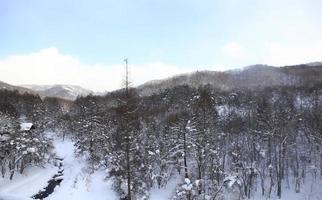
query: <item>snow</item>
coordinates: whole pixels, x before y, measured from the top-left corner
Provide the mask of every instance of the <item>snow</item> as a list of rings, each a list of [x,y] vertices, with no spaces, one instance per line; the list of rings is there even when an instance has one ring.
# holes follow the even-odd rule
[[[7,134],[3,135],[0,135],[0,142],[2,142],[6,141],[10,139],[10,136]]]
[[[222,116],[223,117],[227,115],[229,110],[229,107],[226,105],[222,105],[220,106],[216,106],[217,111],[219,116]]]
[[[63,199],[76,200],[81,200],[96,199],[94,200],[106,199],[111,200],[118,199],[115,193],[111,188],[111,182],[103,179],[106,175],[102,169],[91,174],[89,172],[86,168],[85,158],[79,158],[75,156],[74,151],[75,150],[73,141],[67,139],[63,141],[60,139],[55,139],[54,144],[58,157],[63,158],[64,175],[63,180],[58,188],[56,186],[54,193],[45,199],[52,200],[59,200]]]
[[[312,62],[305,64],[308,66],[314,66],[312,67],[317,66],[322,66],[322,62],[318,62],[320,61],[316,62]]]
[[[68,139],[64,140],[58,139],[52,134],[54,141],[54,145],[57,156],[62,159],[61,163],[63,164],[64,171],[64,175],[55,178],[62,180],[60,186],[57,186],[54,191],[46,200],[59,200],[63,199],[74,200],[86,200],[90,199],[99,200],[103,199],[112,200],[119,199],[112,189],[112,182],[104,179],[106,172],[99,170],[93,173],[89,173],[86,166],[85,157],[76,157],[74,153],[75,149],[72,141]],[[47,186],[47,181],[51,179],[57,172],[58,168],[50,165],[46,165],[45,168],[35,167],[27,168],[23,175],[17,173],[12,181],[8,180],[8,176],[4,179],[0,177],[0,200],[30,200],[30,197],[38,193],[38,191]],[[291,185],[291,188],[283,188],[283,192],[281,200],[286,200],[319,199],[322,195],[322,191],[320,191],[321,179],[307,179],[304,186],[302,184],[301,193],[294,193],[294,186]],[[177,185],[179,185],[182,181],[179,175],[171,179],[164,188],[155,188],[151,189],[150,198],[152,200],[163,200],[170,199],[174,193]],[[228,188],[232,188],[235,183],[238,183],[237,177],[232,175],[225,178]],[[185,179],[182,188],[187,191],[192,189],[191,179]],[[261,196],[259,189],[250,199],[257,200],[267,199]],[[271,199],[277,199],[276,197],[272,196]],[[313,170],[316,166],[312,166]]]
[[[8,177],[4,178],[6,179],[0,178],[0,200],[3,199],[9,199],[8,196],[11,196],[16,198],[18,197],[22,197],[22,199],[28,197],[30,197],[37,193],[39,190],[47,185],[47,181],[56,173],[57,169],[57,168],[53,166],[48,165],[44,168],[37,167],[27,168],[23,175],[16,173],[12,181],[10,181]]]
[[[111,200],[118,199],[117,196],[111,188],[111,182],[103,179],[107,175],[103,170],[90,174],[86,169],[85,159],[75,157],[74,152],[74,143],[68,139],[64,141],[55,137],[53,133],[47,134],[54,139],[54,146],[58,157],[63,159],[64,176],[55,177],[58,179],[63,179],[60,185],[56,187],[53,193],[45,199],[52,200],[59,200],[63,199],[76,200],[81,200],[96,199],[94,200],[106,199]],[[57,173],[58,168],[50,165],[46,165],[45,168],[41,168],[37,167],[27,168],[24,175],[16,174],[11,182],[7,177],[4,179],[0,178],[0,200],[26,200],[39,192],[39,191],[47,186],[47,182]]]
[[[0,194],[0,200],[32,200],[31,198],[27,198],[15,195],[9,194]]]
[[[176,186],[177,185],[181,182],[181,177],[180,179],[179,175],[169,181],[167,185],[163,188],[155,188],[151,189],[150,193],[150,199],[153,200],[165,200],[170,199],[174,192],[175,192]]]
[[[64,179],[64,176],[59,176],[54,178],[55,181],[62,180]]]
[[[224,179],[224,182],[227,183],[228,188],[232,188],[235,183],[240,184],[238,182],[238,178],[237,177],[233,175],[230,175]]]
[[[306,179],[304,186],[303,184],[301,187],[300,193],[296,193],[294,188],[294,184],[291,184],[289,189],[284,185],[283,184],[282,194],[282,198],[278,199],[279,198],[275,196],[275,194],[272,195],[271,200],[320,200],[322,196],[321,186],[322,182],[322,180],[318,178],[316,179],[315,179],[311,177],[307,177],[307,181]],[[267,198],[261,195],[259,189],[258,192],[250,199],[257,200],[266,200]]]
[[[86,96],[92,93],[94,93],[93,92],[87,89],[85,89],[79,86],[71,85],[24,85],[22,86],[36,91],[42,96],[53,97],[57,97],[64,98],[68,100],[74,100],[79,96]]]
[[[20,126],[20,130],[23,131],[28,131],[32,128],[33,124],[31,123],[21,123]]]
[[[32,148],[27,148],[27,152],[32,153],[33,153],[37,152],[37,148],[31,147]]]
[[[188,191],[192,190],[192,186],[193,187],[189,179],[187,178],[186,177],[185,182],[187,184],[182,185],[182,188],[187,191]]]

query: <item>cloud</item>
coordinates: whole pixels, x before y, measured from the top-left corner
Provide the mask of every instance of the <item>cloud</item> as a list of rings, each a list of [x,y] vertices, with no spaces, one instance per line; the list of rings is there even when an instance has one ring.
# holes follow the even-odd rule
[[[124,75],[124,67],[123,63],[116,65],[103,65],[99,64],[91,65],[87,65],[82,63],[74,56],[63,54],[55,47],[50,47],[33,53],[22,55],[12,55],[0,60],[0,80],[8,83],[17,85],[26,84],[72,84],[81,86],[96,91],[109,91],[121,88]],[[130,65],[130,76],[134,86],[150,80],[165,78],[180,73],[184,73],[183,69],[173,65],[169,65],[157,62],[153,63],[138,65]]]

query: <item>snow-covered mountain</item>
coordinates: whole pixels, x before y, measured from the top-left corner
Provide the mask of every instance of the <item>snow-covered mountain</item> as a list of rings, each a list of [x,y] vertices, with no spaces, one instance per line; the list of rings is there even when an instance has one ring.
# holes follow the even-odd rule
[[[16,90],[20,93],[36,93],[33,90],[23,87],[13,85],[0,81],[0,90],[8,90],[12,91]]]
[[[246,88],[252,89],[288,85],[297,85],[299,84],[304,85],[311,84],[312,80],[315,83],[322,83],[322,62],[313,62],[315,63],[302,64],[291,66],[277,67],[259,64],[245,67],[237,70],[230,70],[222,72],[214,71],[199,71],[191,73],[178,75],[166,79],[150,81],[137,87],[141,95],[150,95],[180,85],[188,85],[197,88],[202,85],[210,85],[215,88],[222,90],[228,90]]]
[[[322,66],[322,62],[319,61],[315,62],[308,63],[305,65],[312,66]]]
[[[23,85],[23,87],[28,88],[37,92],[40,96],[47,97],[55,97],[70,100],[74,100],[79,96],[86,96],[93,93],[91,90],[85,89],[79,86],[73,85],[62,85],[56,84],[58,85]]]

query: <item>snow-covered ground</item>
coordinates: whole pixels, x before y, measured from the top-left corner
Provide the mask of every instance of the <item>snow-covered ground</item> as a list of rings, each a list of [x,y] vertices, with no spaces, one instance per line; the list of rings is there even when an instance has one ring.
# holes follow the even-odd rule
[[[74,150],[74,143],[68,139],[63,140],[59,138],[52,133],[48,133],[47,135],[52,138],[56,153],[58,157],[63,159],[63,180],[60,185],[56,187],[53,193],[46,198],[49,200],[60,200],[64,199],[73,200],[86,200],[90,199],[97,200],[117,200],[118,198],[114,191],[111,189],[112,182],[104,179],[106,175],[104,171],[97,171],[91,174],[86,169],[86,163],[84,158],[75,157]],[[0,200],[27,200],[31,197],[36,194],[42,189],[47,186],[47,182],[57,173],[59,167],[48,165],[44,168],[35,167],[27,168],[24,175],[16,174],[11,182],[8,178],[4,179],[0,179]],[[170,197],[176,185],[179,180],[172,180],[165,189],[153,189],[151,192],[151,200],[166,200]]]
[[[106,175],[104,171],[97,171],[91,174],[87,171],[86,163],[84,158],[76,157],[74,153],[74,143],[68,139],[63,140],[58,138],[53,134],[47,134],[52,138],[57,156],[63,159],[63,167],[64,171],[63,180],[60,185],[56,187],[53,193],[45,199],[52,200],[60,200],[64,199],[73,200],[86,200],[90,199],[97,200],[117,200],[118,198],[114,191],[111,189],[112,183],[108,180],[104,180]],[[28,200],[40,190],[47,186],[47,183],[57,172],[59,168],[49,164],[44,167],[46,168],[32,167],[26,169],[23,175],[17,173],[12,181],[8,180],[8,176],[4,179],[0,177],[0,200]],[[307,179],[305,184],[301,187],[301,193],[294,193],[294,186],[290,185],[289,189],[284,188],[283,191],[282,200],[322,200],[322,192],[320,189],[322,182],[320,179],[309,181],[311,179]],[[152,189],[150,199],[153,200],[166,200],[170,198],[173,193],[176,186],[180,181],[179,177],[171,179],[167,187],[160,189]],[[254,195],[251,199],[256,200],[266,199],[258,193]],[[273,197],[270,199],[278,199]]]
[[[111,182],[104,180],[105,175],[103,171],[98,171],[90,175],[86,170],[86,162],[81,158],[76,158],[74,154],[74,146],[72,141],[67,139],[65,141],[58,139],[52,134],[47,134],[54,138],[54,146],[58,157],[63,158],[64,178],[60,185],[56,187],[53,193],[45,199],[56,200],[68,199],[71,200],[87,200],[89,199],[98,200],[102,199],[107,200],[113,200],[117,198],[111,187]],[[34,167],[26,169],[24,175],[16,174],[11,182],[8,178],[4,179],[0,179],[0,200],[24,200],[29,199],[40,190],[47,186],[47,183],[53,176],[57,172],[58,168],[53,166],[48,165],[44,168]]]
[[[150,199],[153,200],[165,200],[170,199],[173,194],[174,190],[175,190],[176,186],[180,181],[180,177],[179,176],[170,180],[166,187],[164,188],[159,188],[161,189],[155,188],[150,191]]]
[[[284,184],[282,192],[282,198],[280,199],[277,198],[274,193],[270,199],[273,200],[322,200],[322,189],[321,191],[322,180],[318,178],[316,179],[311,178],[309,174],[305,181],[304,185],[303,182],[299,193],[295,193],[295,186],[293,183],[288,189]],[[259,191],[250,199],[255,200],[267,200],[267,198],[263,197],[260,193],[260,191]]]
[[[117,199],[115,194],[111,188],[111,182],[104,180],[105,175],[103,171],[98,171],[90,175],[86,169],[86,165],[85,161],[81,158],[76,158],[74,154],[74,146],[72,141],[68,140],[63,141],[60,139],[55,139],[54,144],[57,155],[61,158],[63,158],[64,178],[60,186],[56,187],[54,193],[45,199],[54,200],[68,199],[71,200],[84,200],[93,199],[98,200],[102,199],[111,200]]]
[[[106,175],[104,171],[97,171],[91,174],[86,169],[86,163],[84,158],[76,157],[74,153],[74,143],[68,139],[63,140],[59,138],[52,133],[48,133],[47,135],[52,138],[56,153],[58,157],[63,159],[63,167],[64,171],[63,180],[60,185],[56,187],[53,193],[46,198],[49,200],[60,200],[64,199],[73,200],[99,200],[103,199],[108,200],[115,200],[119,198],[111,188],[112,182],[104,179]],[[26,200],[38,193],[38,191],[47,186],[47,181],[49,181],[58,170],[58,167],[48,165],[44,168],[33,167],[27,169],[25,175],[16,175],[12,181],[5,179],[0,179],[0,200]],[[169,199],[175,187],[179,180],[174,180],[171,181],[166,188],[158,189],[153,189],[151,192],[151,200],[164,200]]]
[[[64,179],[59,187],[55,189],[54,193],[45,199],[54,200],[68,199],[71,200],[86,200],[90,199],[97,200],[115,200],[119,199],[116,194],[112,191],[111,186],[111,181],[103,179],[106,175],[104,171],[97,171],[93,174],[89,174],[86,170],[86,165],[83,159],[78,157],[76,158],[74,154],[74,147],[73,143],[69,140],[63,141],[59,139],[54,140],[54,144],[58,156],[64,159]],[[170,198],[175,187],[179,180],[179,178],[170,181],[166,188],[160,189],[153,189],[151,192],[151,200],[166,200]]]
[[[23,175],[16,173],[13,180],[11,181],[10,181],[7,176],[5,179],[0,178],[0,200],[3,199],[9,199],[9,196],[14,197],[30,197],[35,194],[41,189],[45,186],[47,185],[47,181],[57,172],[57,167],[56,167],[48,165],[44,168],[36,167],[27,168],[24,173]],[[3,197],[5,196],[6,198]]]

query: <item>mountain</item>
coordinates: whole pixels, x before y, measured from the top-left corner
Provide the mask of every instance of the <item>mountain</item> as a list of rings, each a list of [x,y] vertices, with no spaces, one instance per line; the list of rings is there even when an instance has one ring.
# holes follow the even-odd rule
[[[12,91],[16,90],[20,93],[25,93],[38,94],[42,97],[55,97],[68,100],[74,100],[79,96],[86,96],[93,93],[91,90],[85,89],[79,86],[71,85],[25,85],[17,86],[13,85],[0,81],[0,90],[8,90]]]
[[[322,66],[322,62],[310,62],[312,63],[308,63],[305,65],[312,66]]]
[[[225,71],[224,72],[210,71],[199,71],[191,73],[178,75],[167,79],[150,81],[137,87],[140,94],[144,96],[163,91],[166,89],[181,85],[188,85],[196,88],[202,85],[210,85],[215,88],[222,90],[230,90],[244,88],[252,89],[286,85],[312,85],[322,83],[322,62],[311,63],[291,66],[277,67],[265,65],[254,65],[246,67],[242,69]]]
[[[0,90],[8,90],[13,91],[15,90],[19,92],[20,93],[29,93],[34,94],[36,93],[32,90],[24,87],[16,86],[0,81]]]
[[[203,85],[208,85],[221,90],[231,90],[244,88],[253,89],[276,86],[295,85],[295,86],[308,85],[312,86],[318,84],[322,84],[322,62],[314,62],[310,63],[290,66],[278,67],[263,65],[255,65],[249,66],[236,70],[230,70],[222,72],[214,71],[200,71],[178,75],[166,79],[149,81],[137,87],[140,95],[145,96],[160,92],[173,87],[183,85],[188,85],[196,88]],[[14,86],[0,81],[0,89],[17,90],[21,93],[27,92],[32,93],[37,93],[43,97],[55,97],[70,100],[74,100],[79,96],[85,96],[92,94],[103,96],[107,93],[94,93],[90,90],[74,85],[30,85]]]
[[[35,91],[41,96],[46,97],[55,97],[70,100],[74,100],[79,96],[86,96],[93,93],[91,90],[85,89],[79,86],[71,85],[62,85],[56,84],[58,85],[23,85],[23,87],[25,87]]]

